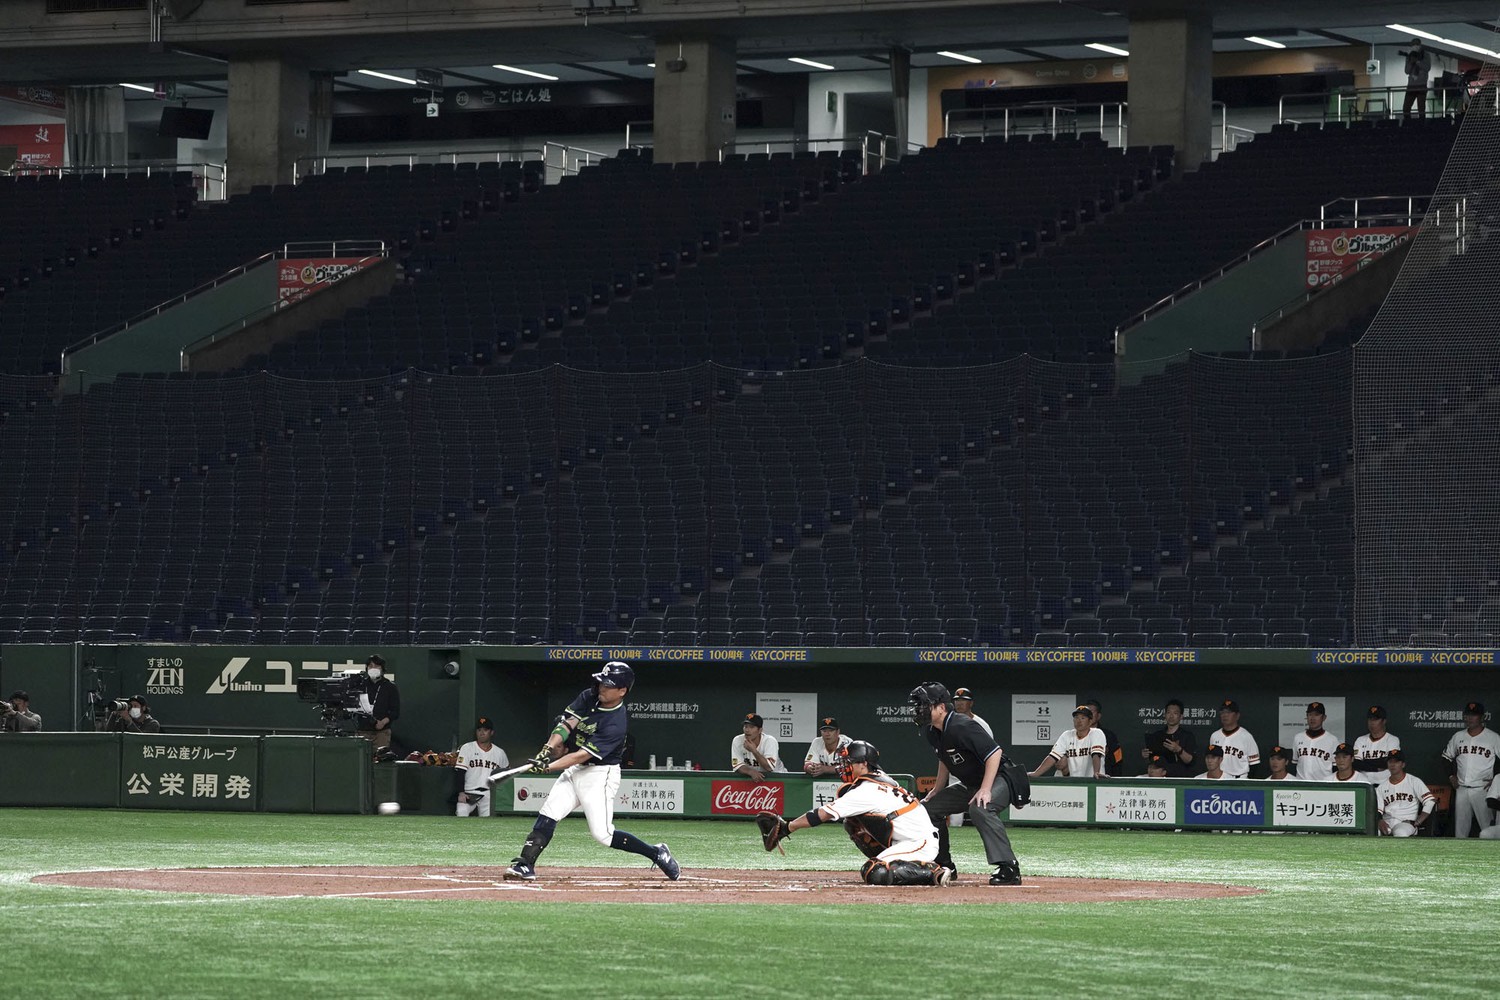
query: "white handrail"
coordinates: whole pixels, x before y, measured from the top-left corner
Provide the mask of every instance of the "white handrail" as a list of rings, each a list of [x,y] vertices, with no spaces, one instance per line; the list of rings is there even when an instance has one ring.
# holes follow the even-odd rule
[[[299,183],[306,177],[321,174],[330,166],[345,162],[368,169],[372,166],[404,166],[410,170],[419,164],[434,163],[486,162],[523,162],[529,159],[543,159],[544,149],[529,147],[524,148],[448,150],[431,151],[425,150],[413,150],[404,152],[329,154],[298,158],[293,165],[293,183]]]
[[[944,113],[944,136],[961,138],[973,134],[954,130],[954,120],[977,116],[980,121],[980,137],[990,136],[989,119],[997,115],[1001,118],[1000,138],[1009,139],[1014,135],[1044,132],[1056,138],[1061,126],[1071,122],[1071,128],[1062,134],[1077,134],[1082,114],[1097,107],[1100,134],[1105,134],[1113,128],[1117,146],[1125,147],[1128,127],[1125,116],[1129,102],[1107,102],[1096,105],[1084,104],[1037,102],[991,108],[972,108],[952,109]],[[1013,115],[1021,121],[1039,117],[1044,124],[1035,127],[1013,124]],[[1114,120],[1113,127],[1108,121],[1112,111]]]

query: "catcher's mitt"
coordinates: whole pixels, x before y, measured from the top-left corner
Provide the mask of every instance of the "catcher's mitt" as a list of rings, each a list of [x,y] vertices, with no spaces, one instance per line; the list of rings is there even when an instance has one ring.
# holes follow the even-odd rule
[[[458,760],[458,754],[454,752],[443,752],[429,751],[421,755],[421,762],[427,766],[454,766]]]
[[[761,811],[756,818],[756,823],[761,833],[764,847],[767,852],[777,848],[784,856],[785,852],[780,845],[782,840],[790,836],[789,826],[786,820],[774,813],[767,811]]]

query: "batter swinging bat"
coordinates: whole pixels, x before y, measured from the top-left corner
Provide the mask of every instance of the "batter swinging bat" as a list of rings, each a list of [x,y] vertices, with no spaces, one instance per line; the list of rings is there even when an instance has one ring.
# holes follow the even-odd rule
[[[515,775],[525,772],[529,770],[532,762],[529,760],[518,765],[505,770],[494,773],[486,779],[491,788],[497,785],[501,782]]]

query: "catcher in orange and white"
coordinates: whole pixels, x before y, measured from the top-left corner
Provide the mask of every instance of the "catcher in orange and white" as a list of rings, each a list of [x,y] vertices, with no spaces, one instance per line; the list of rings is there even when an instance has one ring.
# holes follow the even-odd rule
[[[766,811],[756,817],[766,850],[776,849],[792,832],[839,820],[850,837],[868,859],[859,874],[864,882],[874,885],[905,885],[944,886],[952,882],[953,871],[934,863],[938,849],[938,835],[929,815],[917,798],[879,769],[879,750],[866,741],[853,741],[839,751],[839,773],[845,783],[839,789],[833,802],[788,820]]]

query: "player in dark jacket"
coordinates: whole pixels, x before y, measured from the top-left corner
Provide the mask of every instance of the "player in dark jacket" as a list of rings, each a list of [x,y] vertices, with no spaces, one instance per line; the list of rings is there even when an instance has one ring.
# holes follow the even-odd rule
[[[1020,868],[999,813],[1011,799],[1011,786],[1001,775],[1002,750],[985,729],[969,718],[953,711],[951,696],[942,684],[930,682],[917,686],[909,695],[920,731],[932,747],[939,760],[936,784],[922,801],[939,833],[939,849],[935,864],[956,871],[951,855],[947,815],[965,811],[983,841],[988,862],[996,867],[990,885],[1021,885]],[[959,780],[957,784],[947,784],[950,773]]]

